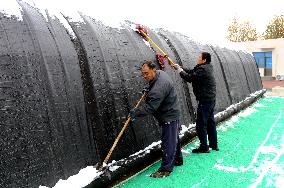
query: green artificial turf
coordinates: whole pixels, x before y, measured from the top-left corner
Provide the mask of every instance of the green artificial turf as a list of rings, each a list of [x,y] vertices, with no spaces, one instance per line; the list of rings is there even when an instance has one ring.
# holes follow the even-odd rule
[[[219,124],[217,129],[218,133],[218,139],[220,151],[212,151],[208,154],[195,154],[191,153],[192,149],[199,145],[198,140],[194,140],[182,149],[190,152],[190,156],[184,156],[184,165],[180,167],[176,167],[169,177],[157,179],[148,176],[160,167],[160,161],[151,166],[147,169],[117,186],[123,188],[134,188],[145,187],[153,188],[200,187],[280,187],[284,187],[284,98],[276,97],[269,97],[265,96],[259,100],[250,107],[237,114],[226,121]]]

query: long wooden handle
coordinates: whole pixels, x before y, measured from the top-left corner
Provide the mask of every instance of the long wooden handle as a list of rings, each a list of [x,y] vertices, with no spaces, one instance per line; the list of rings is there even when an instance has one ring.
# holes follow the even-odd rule
[[[131,119],[129,116],[128,118],[119,134],[113,144],[111,148],[108,153],[108,154],[105,159],[104,158],[103,164],[108,162],[108,161],[110,157],[118,142],[123,134],[123,133],[129,124],[131,120]],[[147,92],[144,92],[143,96],[140,99],[137,103],[135,107],[136,108],[138,107],[147,94]]]
[[[172,58],[168,57],[168,55],[154,42],[145,32],[141,30],[140,32],[145,36],[147,40],[159,50],[162,54],[166,56],[170,64],[170,65],[174,65],[174,62],[170,59]]]

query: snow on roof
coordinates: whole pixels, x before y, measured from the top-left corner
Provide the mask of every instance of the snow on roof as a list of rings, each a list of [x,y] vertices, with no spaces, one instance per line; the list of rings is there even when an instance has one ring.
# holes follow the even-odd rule
[[[17,0],[6,0],[5,3],[1,3],[0,10],[0,12],[4,13],[6,16],[11,17],[12,17],[12,16],[17,18],[17,19],[21,21],[23,20],[22,15],[22,9],[16,1]]]
[[[23,2],[25,2],[36,9],[37,10],[43,15],[46,20],[47,21],[48,21],[48,17],[47,14],[49,15],[51,19],[55,19],[57,18],[60,22],[66,29],[72,38],[76,38],[76,36],[73,30],[68,22],[65,18],[66,17],[68,17],[69,21],[76,22],[84,22],[82,18],[77,11],[69,10],[69,9],[62,11],[56,7],[55,6],[47,8],[42,4],[37,1],[34,2],[33,0],[23,0]]]

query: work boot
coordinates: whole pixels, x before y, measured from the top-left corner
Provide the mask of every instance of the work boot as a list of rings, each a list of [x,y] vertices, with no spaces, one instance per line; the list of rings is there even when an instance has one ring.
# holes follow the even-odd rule
[[[180,159],[175,160],[175,164],[173,165],[178,166],[182,166],[183,164],[183,158],[178,158]]]
[[[171,172],[167,171],[157,170],[159,171],[155,171],[157,172],[151,174],[150,177],[156,178],[160,178],[169,176]]]
[[[209,146],[212,150],[219,151],[218,145],[214,146],[210,146],[209,144]]]
[[[207,149],[207,150],[200,147],[195,149],[194,150],[193,148],[192,153],[210,153],[209,149]]]

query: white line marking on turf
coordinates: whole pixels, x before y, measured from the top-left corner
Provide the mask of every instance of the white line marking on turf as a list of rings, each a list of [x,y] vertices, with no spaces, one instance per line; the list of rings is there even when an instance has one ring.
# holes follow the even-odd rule
[[[194,188],[198,186],[204,182],[207,177],[204,178],[199,182],[191,187],[192,188]]]
[[[267,165],[266,164],[266,168],[262,169],[263,170],[259,177],[257,179],[250,187],[250,188],[254,188],[258,186],[259,183],[261,183],[264,177],[273,166],[279,159],[282,154],[284,154],[284,144],[283,144],[281,149],[279,151],[274,159]]]
[[[269,138],[271,134],[273,129],[277,124],[279,121],[282,115],[282,110],[280,110],[280,112],[278,116],[276,116],[277,118],[274,122],[264,140],[258,149],[253,159],[248,166],[249,167],[244,168],[243,166],[239,167],[232,167],[224,166],[217,164],[214,165],[214,167],[220,170],[223,170],[233,172],[243,172],[248,170],[252,168],[254,163],[257,162],[257,159],[262,150],[262,149]]]
[[[282,115],[282,110],[280,110],[280,113],[277,118],[274,122],[269,131],[265,139],[260,146],[257,151],[256,154],[255,154],[253,159],[249,165],[246,169],[247,170],[251,168],[252,168],[254,163],[257,162],[257,159],[260,153],[261,153],[261,149],[265,144],[269,138],[271,134],[273,129],[277,124],[279,121]]]

